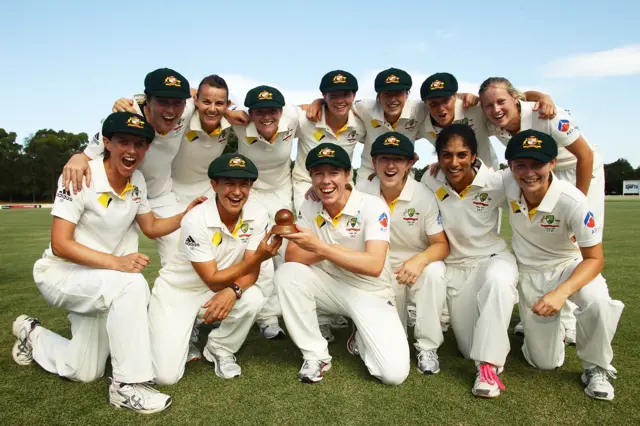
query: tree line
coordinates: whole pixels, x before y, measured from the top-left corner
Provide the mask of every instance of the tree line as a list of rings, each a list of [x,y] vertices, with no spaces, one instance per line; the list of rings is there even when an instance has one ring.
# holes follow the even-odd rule
[[[8,132],[0,127],[0,200],[7,202],[50,202],[54,199],[58,178],[64,165],[73,154],[80,152],[86,147],[89,138],[86,133],[76,134],[60,130],[42,129],[26,138],[23,144],[18,143],[16,132]],[[626,159],[622,158],[605,166],[606,194],[621,194],[623,180],[640,179],[640,167],[635,169]],[[224,152],[234,152],[237,148],[237,140],[234,134],[228,142]],[[415,178],[419,181],[426,168],[414,168]]]

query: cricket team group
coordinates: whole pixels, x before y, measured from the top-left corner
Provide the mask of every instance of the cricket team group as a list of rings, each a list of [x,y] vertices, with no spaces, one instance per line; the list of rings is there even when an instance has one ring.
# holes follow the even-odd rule
[[[495,398],[505,389],[501,380],[510,348],[508,329],[516,302],[522,319],[515,332],[524,336],[523,355],[532,367],[549,371],[564,363],[565,344],[574,344],[583,364],[582,383],[589,398],[613,400],[612,342],[624,304],[611,298],[603,275],[604,177],[602,161],[566,111],[556,106],[546,93],[520,92],[504,77],[484,80],[477,95],[459,93],[456,78],[448,73],[433,74],[420,85],[420,101],[408,98],[413,85],[410,74],[394,67],[381,72],[375,78],[376,99],[356,100],[358,80],[344,69],[328,72],[320,82],[318,98],[305,105],[291,105],[275,87],[259,86],[247,91],[243,110],[229,101],[229,87],[219,75],[206,76],[195,89],[179,72],[163,67],[147,74],[142,95],[120,99],[84,151],[73,156],[62,171],[52,211],[51,243],[33,267],[34,282],[49,304],[68,310],[72,336],[69,340],[48,329],[35,317],[22,314],[13,322],[13,359],[20,365],[36,363],[46,371],[74,381],[90,382],[103,376],[109,355],[113,371],[108,390],[109,404],[143,413],[158,413],[171,405],[172,398],[151,386],[175,384],[184,376],[186,364],[205,357],[220,378],[231,379],[242,375],[236,355],[255,323],[265,339],[290,338],[303,354],[298,379],[306,384],[320,382],[333,363],[329,350],[334,328],[353,327],[347,343],[348,353],[361,358],[371,375],[386,385],[402,385],[413,363],[424,375],[438,374],[442,365],[437,352],[449,327],[463,356],[476,364],[477,375],[469,380],[473,396]],[[137,250],[139,231],[155,241],[162,265],[151,290],[142,273],[150,258]],[[415,143],[434,145],[437,158],[418,183],[413,174]],[[488,137],[496,136],[506,147],[507,168],[502,171]],[[507,211],[512,232],[512,249],[500,235],[502,210]],[[200,324],[213,324],[204,348],[198,348]],[[357,178],[352,162],[356,144],[364,144]],[[235,134],[238,151],[225,154],[225,146]],[[298,144],[295,164],[290,166],[294,144]],[[415,360],[411,361],[410,343],[415,347]]]

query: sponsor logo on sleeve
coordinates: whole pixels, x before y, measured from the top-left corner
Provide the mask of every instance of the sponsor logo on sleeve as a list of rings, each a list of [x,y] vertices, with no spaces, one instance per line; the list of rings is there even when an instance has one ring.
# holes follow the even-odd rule
[[[378,220],[381,226],[386,229],[387,228],[389,223],[387,214],[383,212],[379,217]]]
[[[564,119],[558,122],[558,130],[563,133],[568,131],[569,130],[571,126],[569,121]]]
[[[63,201],[73,201],[71,194],[71,192],[64,188],[59,188],[56,194],[56,198],[57,198]]]
[[[190,249],[194,249],[201,246],[195,240],[192,236],[188,236],[186,239],[184,244]]]

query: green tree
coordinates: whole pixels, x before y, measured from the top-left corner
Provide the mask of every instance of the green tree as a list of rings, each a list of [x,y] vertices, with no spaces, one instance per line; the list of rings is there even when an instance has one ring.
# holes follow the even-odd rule
[[[224,154],[229,153],[233,153],[237,152],[238,148],[238,139],[235,133],[234,132],[230,132],[226,145],[223,152]]]
[[[15,132],[6,133],[5,129],[0,128],[0,197],[13,201],[14,196],[19,193],[21,168],[20,168],[22,152],[22,146],[16,142],[17,136]]]
[[[629,162],[625,158],[621,158],[614,162],[605,165],[605,194],[620,194],[622,191],[622,185],[624,180],[633,179],[635,175],[635,171]]]

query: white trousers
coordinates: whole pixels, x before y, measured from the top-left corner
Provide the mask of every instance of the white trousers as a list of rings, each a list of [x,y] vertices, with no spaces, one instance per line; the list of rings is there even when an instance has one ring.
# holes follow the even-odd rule
[[[287,262],[276,270],[275,280],[286,326],[293,341],[300,349],[305,360],[323,360],[330,359],[327,341],[321,336],[315,309],[321,309],[325,312],[351,317],[357,328],[357,343],[360,355],[371,375],[389,385],[399,385],[408,377],[410,366],[409,347],[396,309],[392,301],[369,293],[344,282],[339,282],[317,267],[293,262]]]
[[[267,300],[262,310],[259,314],[256,320],[259,327],[264,327],[268,325],[278,323],[278,316],[282,315],[282,312],[273,280],[276,267],[284,263],[284,255],[286,250],[287,240],[283,238],[283,243],[275,257],[262,263],[259,277],[256,284],[262,291]],[[270,216],[270,227],[275,225],[275,213],[279,210],[285,208],[293,211],[293,188],[290,180],[281,187],[272,191],[268,191],[252,188],[249,197],[264,206],[267,210]]]
[[[443,339],[440,322],[446,299],[446,268],[444,262],[440,261],[428,264],[413,286],[401,285],[394,281],[395,302],[405,333],[408,316],[406,306],[409,300],[414,300],[416,308],[416,321],[414,331],[415,345],[418,350],[435,350],[442,344]]]
[[[489,257],[471,268],[459,268],[454,265],[446,265],[447,289],[447,296],[451,319],[451,323],[458,347],[464,357],[475,361],[489,363],[502,368],[511,349],[507,332],[514,305],[517,299],[517,264],[514,256],[507,250]],[[434,329],[435,341],[442,343],[442,333]]]
[[[191,334],[195,320],[202,317],[205,311],[202,307],[215,294],[205,286],[200,289],[184,289],[172,286],[159,277],[155,282],[152,292],[148,315],[151,341],[151,350],[156,383],[160,385],[174,384],[181,379],[184,373]],[[209,335],[205,350],[218,355],[226,356],[235,354],[243,344],[258,313],[262,309],[265,299],[261,292],[255,285],[245,291],[242,296],[234,305],[226,319],[222,321],[219,328],[213,329]]]
[[[34,360],[45,370],[74,381],[89,382],[103,376],[107,357],[111,355],[113,378],[117,381],[127,383],[142,383],[153,379],[153,375],[147,316],[147,304],[149,300],[149,287],[142,274],[127,273],[110,270],[101,270],[63,262],[58,265],[46,266],[39,260],[34,267],[34,279],[45,299],[54,306],[68,310],[73,338],[69,340],[43,327],[37,327],[31,335]]]
[[[534,272],[521,272],[519,288],[520,298],[519,307],[525,330],[524,344],[522,348],[525,357],[532,366],[546,370],[561,366],[564,362],[565,348],[562,338],[559,315],[548,317],[542,317],[532,313],[532,307],[543,295],[556,288],[570,276],[582,259],[578,259],[560,266],[553,270]],[[578,306],[575,315],[577,320],[576,335],[577,356],[583,361],[585,369],[596,365],[608,370],[614,355],[611,345],[624,306],[622,302],[610,298],[606,281],[602,275],[598,275],[595,279],[568,298]]]

